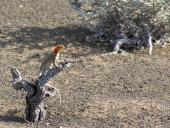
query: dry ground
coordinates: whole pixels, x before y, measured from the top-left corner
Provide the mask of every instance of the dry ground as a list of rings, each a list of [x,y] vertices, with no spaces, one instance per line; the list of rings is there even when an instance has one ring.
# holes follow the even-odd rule
[[[141,51],[136,53],[132,53],[128,56],[113,55],[104,57],[100,54],[107,51],[107,47],[102,48],[86,44],[83,39],[89,32],[86,28],[77,26],[76,13],[68,7],[68,3],[63,0],[0,0],[0,86],[0,128],[19,128],[36,127],[43,128],[47,127],[52,128],[60,127],[65,128],[151,128],[170,128],[170,46],[163,48],[155,48],[153,55],[149,57],[146,51]],[[53,81],[53,85],[60,90],[62,97],[62,106],[59,108],[59,98],[56,97],[47,99],[46,101],[48,112],[46,121],[38,124],[30,124],[24,120],[24,115],[25,103],[24,99],[25,95],[23,92],[16,92],[11,86],[11,77],[8,65],[16,66],[22,73],[25,79],[36,78],[42,57],[56,44],[65,44],[66,49],[62,56],[64,58],[81,59],[82,61],[74,64],[69,68],[58,75]]]

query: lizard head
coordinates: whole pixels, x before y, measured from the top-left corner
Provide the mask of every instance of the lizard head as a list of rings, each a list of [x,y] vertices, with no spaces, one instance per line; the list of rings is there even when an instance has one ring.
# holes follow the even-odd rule
[[[52,52],[55,56],[56,55],[61,52],[63,51],[64,47],[64,45],[57,45]]]

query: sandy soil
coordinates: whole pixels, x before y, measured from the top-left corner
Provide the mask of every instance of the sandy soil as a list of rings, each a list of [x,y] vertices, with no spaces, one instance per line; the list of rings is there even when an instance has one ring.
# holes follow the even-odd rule
[[[103,57],[101,54],[109,51],[107,46],[96,46],[88,44],[84,42],[84,37],[90,33],[87,29],[76,24],[81,23],[76,18],[76,14],[68,5],[67,1],[57,0],[1,0],[0,3],[0,85],[0,128],[30,128],[34,127],[45,128],[105,128],[170,128],[170,46],[163,48],[154,48],[154,52],[152,56],[148,56],[146,50],[130,53],[128,56],[114,55]],[[78,59],[82,61],[73,64],[67,69],[54,78],[53,85],[59,89],[62,96],[62,104],[60,108],[59,103],[59,97],[55,97],[46,99],[47,111],[48,112],[46,120],[37,124],[32,124],[24,120],[24,116],[25,103],[24,99],[25,95],[24,92],[16,92],[11,86],[11,77],[8,65],[12,65],[17,67],[21,72],[24,78],[28,79],[37,77],[42,58],[51,48],[58,44],[64,44],[66,48],[61,58],[74,59]]]

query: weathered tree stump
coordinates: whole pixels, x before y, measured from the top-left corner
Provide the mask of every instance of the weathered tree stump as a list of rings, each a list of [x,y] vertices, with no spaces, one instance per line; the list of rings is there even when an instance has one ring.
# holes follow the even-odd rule
[[[11,67],[11,73],[13,78],[12,85],[13,86],[15,90],[22,90],[22,89],[27,92],[26,99],[26,111],[25,109],[26,119],[30,122],[38,122],[43,120],[46,116],[46,111],[44,107],[44,99],[47,97],[51,96],[55,96],[58,91],[56,88],[48,84],[48,81],[53,77],[63,70],[65,68],[69,67],[69,63],[68,62],[64,62],[57,68],[53,68],[44,73],[35,80],[31,82],[23,79],[18,69],[14,67]]]

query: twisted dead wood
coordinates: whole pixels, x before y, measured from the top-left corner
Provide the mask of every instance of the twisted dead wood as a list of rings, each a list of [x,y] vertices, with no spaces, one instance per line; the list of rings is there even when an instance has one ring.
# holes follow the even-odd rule
[[[58,91],[56,88],[48,84],[48,81],[63,70],[64,69],[68,67],[69,67],[70,64],[68,62],[64,62],[57,68],[53,68],[44,73],[35,80],[31,82],[26,80],[22,78],[22,76],[18,69],[14,67],[10,67],[11,69],[11,73],[13,78],[12,85],[13,86],[15,90],[25,90],[23,91],[27,92],[26,99],[26,108],[25,112],[26,116],[26,120],[27,120],[31,122],[38,122],[42,120],[46,117],[46,111],[44,105],[44,99],[47,97],[51,96],[55,96]]]

